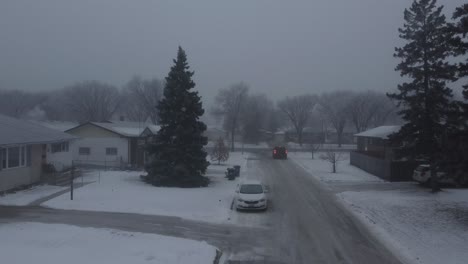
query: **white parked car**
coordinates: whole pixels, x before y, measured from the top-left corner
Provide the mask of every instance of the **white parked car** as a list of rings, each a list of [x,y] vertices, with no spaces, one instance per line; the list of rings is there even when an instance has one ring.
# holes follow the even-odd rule
[[[236,194],[234,203],[237,210],[266,210],[268,206],[267,196],[266,194],[267,192],[265,187],[258,181],[246,181],[239,184],[236,190]]]
[[[422,184],[425,184],[430,185],[431,181],[431,170],[430,165],[424,164],[425,165],[420,165],[414,170],[413,175],[413,180]],[[437,174],[439,182],[440,183],[454,183],[453,179],[451,179],[447,173],[438,171]]]

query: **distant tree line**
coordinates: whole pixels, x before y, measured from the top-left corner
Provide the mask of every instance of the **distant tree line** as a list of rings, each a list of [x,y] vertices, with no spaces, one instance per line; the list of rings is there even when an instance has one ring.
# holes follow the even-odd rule
[[[158,119],[158,111],[156,107],[162,98],[162,92],[164,84],[160,79],[146,79],[136,76],[120,89],[112,85],[97,81],[83,81],[57,90],[45,92],[30,92],[15,90],[4,90],[0,89],[0,113],[17,118],[42,118],[53,121],[74,121],[79,122],[94,121],[96,122],[108,120],[115,118],[124,117],[126,121],[133,121],[140,122],[149,121],[156,124]]]
[[[215,104],[210,113],[221,121],[224,129],[229,133],[231,149],[233,149],[236,135],[241,137],[243,141],[250,143],[258,143],[261,138],[261,131],[274,133],[281,129],[292,129],[295,133],[298,144],[303,144],[303,133],[305,128],[319,124],[312,124],[311,120],[323,120],[326,126],[335,129],[340,146],[345,126],[352,126],[356,133],[391,122],[393,124],[400,121],[396,115],[397,107],[383,92],[369,91],[340,91],[318,94],[306,94],[285,98],[275,103],[265,94],[250,94],[250,87],[246,83],[240,82],[219,91],[215,99]]]

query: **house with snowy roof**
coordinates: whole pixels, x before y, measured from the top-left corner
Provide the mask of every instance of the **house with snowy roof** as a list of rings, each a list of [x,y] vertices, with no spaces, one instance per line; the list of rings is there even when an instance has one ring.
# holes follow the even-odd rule
[[[395,159],[395,149],[389,144],[389,136],[397,132],[401,129],[401,126],[382,126],[364,131],[355,135],[357,143],[357,150],[350,153],[350,163],[355,166],[363,170],[379,177],[385,180],[392,181],[408,181],[412,180],[412,175],[414,170],[418,165],[416,161],[399,160]]]
[[[42,168],[44,164],[53,164],[60,170],[64,169],[72,165],[72,158],[69,149],[69,144],[77,137],[38,124],[1,115],[0,116],[0,193],[23,186],[27,186],[41,181],[43,174]]]
[[[80,138],[73,143],[72,150],[73,159],[76,165],[91,165],[109,167],[143,167],[145,162],[145,151],[144,147],[147,142],[147,138],[157,133],[158,127],[153,125],[137,122],[110,121],[108,122],[88,122],[65,130],[65,132]]]

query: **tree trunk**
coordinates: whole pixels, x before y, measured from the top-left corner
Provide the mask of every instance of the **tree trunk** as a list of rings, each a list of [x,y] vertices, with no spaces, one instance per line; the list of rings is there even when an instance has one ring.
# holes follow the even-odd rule
[[[341,148],[342,144],[342,132],[341,132],[337,134],[338,138],[338,147]]]
[[[336,173],[336,161],[334,161],[332,162],[333,166],[333,173]]]
[[[231,151],[234,152],[235,148],[234,144],[234,140],[235,126],[232,130],[231,128]]]
[[[297,131],[298,138],[298,142],[301,148],[302,146],[302,132],[299,128]]]

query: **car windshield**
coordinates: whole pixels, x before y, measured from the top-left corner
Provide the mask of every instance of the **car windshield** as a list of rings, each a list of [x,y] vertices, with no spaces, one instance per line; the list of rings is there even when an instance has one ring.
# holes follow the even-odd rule
[[[256,184],[245,184],[240,187],[240,193],[247,194],[259,194],[263,193],[263,189],[262,185]]]

